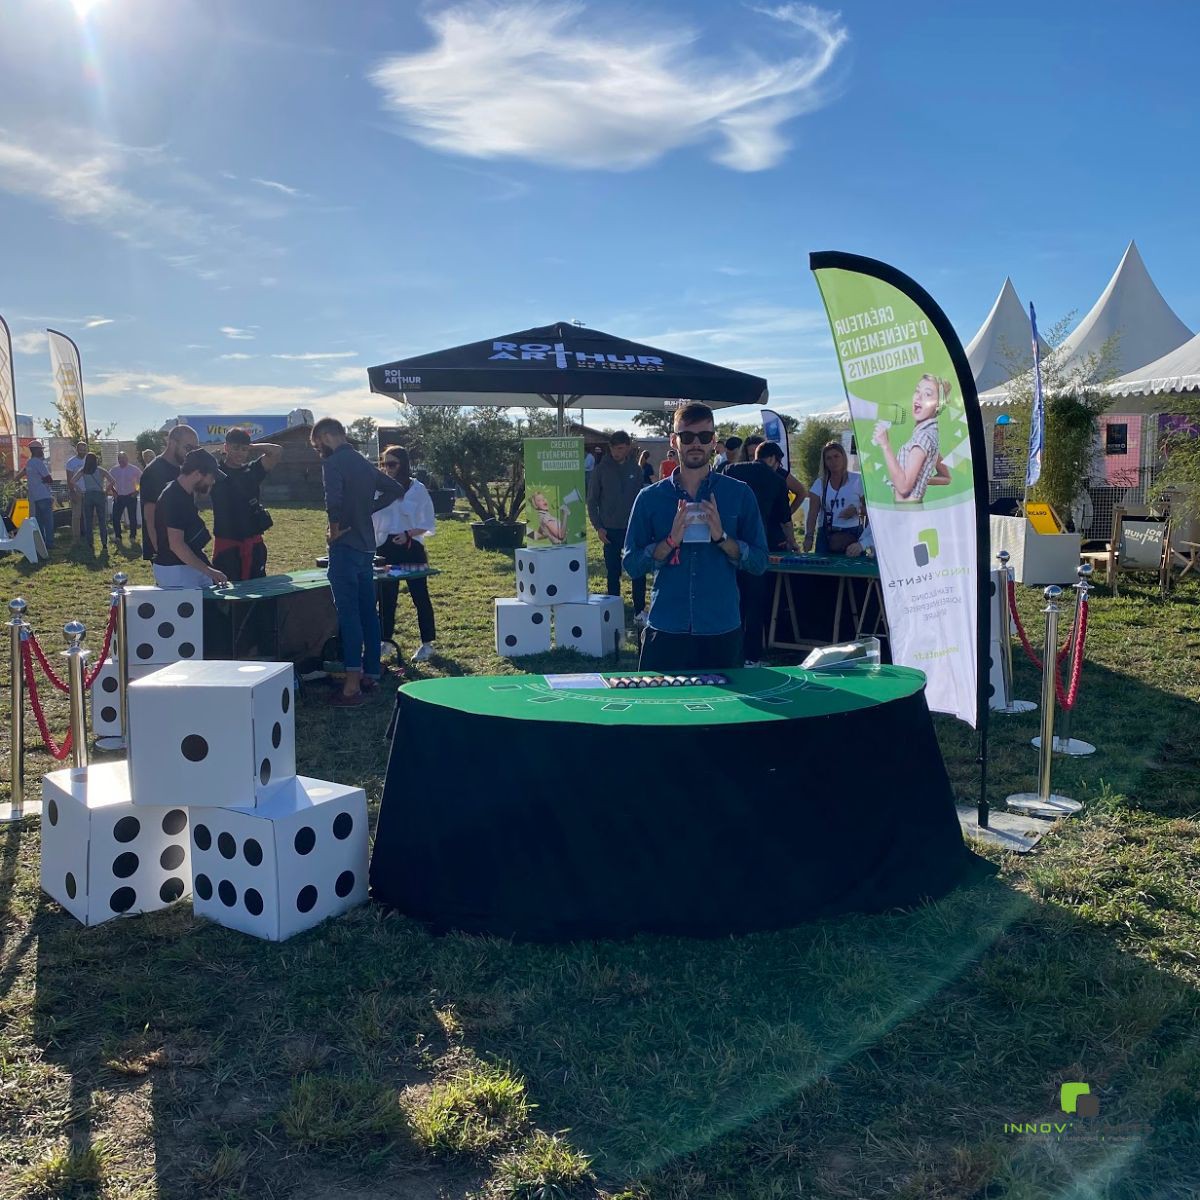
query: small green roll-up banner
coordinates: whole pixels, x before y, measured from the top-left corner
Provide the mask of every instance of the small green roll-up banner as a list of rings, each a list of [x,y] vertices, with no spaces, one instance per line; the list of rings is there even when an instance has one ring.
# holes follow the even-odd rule
[[[810,263],[820,288],[836,346],[857,447],[868,514],[880,568],[893,662],[921,669],[926,674],[928,707],[955,715],[983,732],[987,718],[988,651],[990,626],[986,462],[982,423],[974,380],[958,337],[938,305],[914,280],[882,262],[839,252],[812,253]]]
[[[585,542],[587,522],[583,439],[574,437],[528,439],[524,441],[525,499],[528,545],[540,547]]]

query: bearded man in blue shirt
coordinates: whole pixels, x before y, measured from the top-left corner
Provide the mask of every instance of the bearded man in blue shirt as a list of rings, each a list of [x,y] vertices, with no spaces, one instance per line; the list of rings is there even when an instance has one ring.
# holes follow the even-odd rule
[[[761,516],[752,490],[743,483],[712,471],[711,462],[715,439],[713,411],[703,403],[688,403],[675,410],[671,447],[677,451],[680,466],[673,475],[639,492],[631,513],[624,548],[623,568],[634,579],[653,573],[652,595],[639,665],[642,670],[679,672],[739,668],[743,663],[738,571],[761,575],[767,567],[767,547]]]

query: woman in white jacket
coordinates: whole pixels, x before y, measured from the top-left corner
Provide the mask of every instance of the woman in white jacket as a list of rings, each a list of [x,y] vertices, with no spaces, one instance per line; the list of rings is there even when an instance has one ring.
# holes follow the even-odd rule
[[[432,500],[424,484],[411,477],[408,451],[400,447],[388,446],[381,456],[381,468],[390,475],[405,489],[402,497],[375,513],[373,517],[378,555],[390,565],[426,565],[428,561],[424,540],[435,532],[436,520]],[[415,578],[405,581],[416,611],[421,644],[412,657],[413,662],[425,662],[434,655],[435,619],[426,578]],[[400,580],[390,577],[381,581],[379,592],[379,610],[382,642],[395,645],[393,638]]]

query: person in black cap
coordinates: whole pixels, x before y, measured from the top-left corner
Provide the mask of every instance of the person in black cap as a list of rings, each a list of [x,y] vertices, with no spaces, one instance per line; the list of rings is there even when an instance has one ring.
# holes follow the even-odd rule
[[[228,582],[227,577],[211,565],[203,549],[210,540],[210,533],[196,508],[196,499],[209,493],[222,473],[214,456],[206,450],[194,449],[184,458],[177,478],[166,486],[159,496],[154,509],[156,551],[153,564],[154,578],[159,587],[171,589],[222,586]]]

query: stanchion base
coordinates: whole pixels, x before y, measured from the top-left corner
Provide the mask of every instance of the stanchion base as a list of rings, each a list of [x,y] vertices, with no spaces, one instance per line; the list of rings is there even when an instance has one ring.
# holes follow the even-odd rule
[[[14,823],[30,817],[40,818],[42,810],[42,799],[25,799],[20,815],[14,815],[12,803],[6,803],[0,804],[0,824]]]
[[[991,709],[990,711],[1001,715],[1008,715],[1028,713],[1036,710],[1038,706],[1034,701],[1014,700],[1005,706]]]
[[[96,738],[93,743],[96,750],[107,753],[125,751],[127,747],[125,739],[120,736],[106,736],[104,737]]]
[[[1052,746],[1053,753],[1071,756],[1087,756],[1096,753],[1096,746],[1079,739],[1071,738],[1064,739],[1054,736]],[[1039,735],[1031,740],[1031,745],[1035,748],[1040,750],[1041,744],[1041,739]]]
[[[991,810],[988,816],[988,827],[979,827],[977,806],[959,805],[957,809],[960,826],[964,835],[1008,851],[1018,853],[1027,853],[1033,850],[1043,835],[1050,827],[1050,822],[1030,816]]]
[[[1080,802],[1059,794],[1052,793],[1049,797],[1044,798],[1036,793],[1021,793],[1011,795],[1005,800],[1008,807],[1040,817],[1054,818],[1070,815],[1081,810],[1083,806]]]

